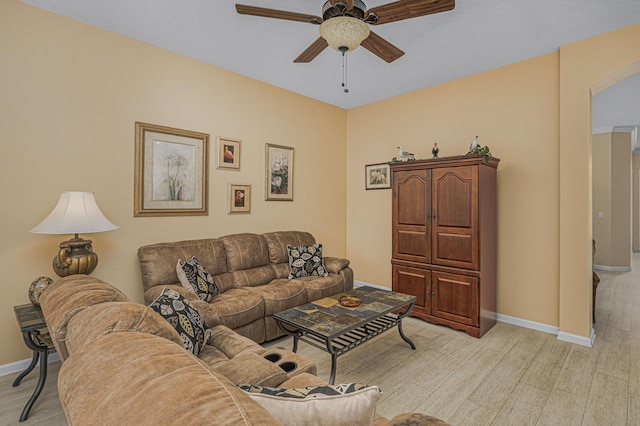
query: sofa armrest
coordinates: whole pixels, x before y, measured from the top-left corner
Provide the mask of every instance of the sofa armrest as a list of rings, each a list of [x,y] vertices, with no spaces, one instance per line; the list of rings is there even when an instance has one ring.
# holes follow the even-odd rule
[[[327,257],[325,256],[323,260],[326,268],[328,272],[337,274],[341,271],[349,266],[350,262],[349,260],[340,258],[332,257]]]
[[[223,375],[233,383],[237,385],[244,384],[254,384],[260,386],[275,387],[286,381],[287,375],[285,371],[276,364],[269,361],[256,353],[248,352],[239,355],[233,358],[228,361],[219,363],[211,367],[212,370]]]
[[[233,358],[244,353],[248,353],[252,352],[260,355],[266,351],[264,348],[252,340],[237,333],[224,325],[218,325],[211,327],[212,335],[207,344],[215,347],[228,358]]]

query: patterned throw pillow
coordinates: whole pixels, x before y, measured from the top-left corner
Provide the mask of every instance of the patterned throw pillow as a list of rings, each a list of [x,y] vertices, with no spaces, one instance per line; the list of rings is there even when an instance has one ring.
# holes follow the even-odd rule
[[[214,281],[213,277],[201,263],[193,256],[185,262],[179,258],[176,268],[177,275],[183,287],[194,292],[201,300],[208,302],[214,297],[219,294],[219,290]]]
[[[303,424],[326,425],[346,424],[351,425],[372,425],[374,420],[376,405],[381,393],[380,389],[376,386],[368,386],[360,384],[341,384],[332,386],[313,386],[301,388],[271,388],[253,385],[239,385],[249,396],[261,405],[282,423],[286,425],[299,425]]]
[[[170,289],[164,288],[160,296],[148,306],[158,313],[174,327],[182,338],[185,349],[197,356],[213,333],[206,324],[204,319],[188,300],[183,298],[177,291]]]
[[[290,270],[289,279],[311,276],[328,276],[328,272],[325,268],[322,255],[322,244],[315,244],[307,246],[287,246],[289,257],[289,262]]]

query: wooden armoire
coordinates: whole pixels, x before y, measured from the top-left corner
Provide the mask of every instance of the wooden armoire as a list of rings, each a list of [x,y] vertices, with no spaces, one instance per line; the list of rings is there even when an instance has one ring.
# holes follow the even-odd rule
[[[393,200],[392,205],[392,252],[393,290],[417,296],[417,300],[411,315],[432,323],[446,325],[465,332],[474,337],[480,337],[496,324],[496,268],[497,220],[496,173],[499,159],[493,157],[484,165],[481,155],[463,156],[391,163]]]

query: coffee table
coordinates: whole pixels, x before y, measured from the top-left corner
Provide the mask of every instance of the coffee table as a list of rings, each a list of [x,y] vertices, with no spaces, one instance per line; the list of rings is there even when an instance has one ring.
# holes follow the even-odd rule
[[[392,328],[397,327],[401,337],[415,350],[415,345],[402,331],[402,319],[410,313],[416,301],[415,296],[363,286],[343,293],[313,301],[297,307],[291,308],[273,315],[280,329],[288,335],[293,336],[293,352],[297,352],[298,341],[303,341],[331,354],[331,370],[329,383],[334,385],[338,357]],[[360,297],[362,303],[354,308],[343,307],[338,300],[345,295],[354,295]]]

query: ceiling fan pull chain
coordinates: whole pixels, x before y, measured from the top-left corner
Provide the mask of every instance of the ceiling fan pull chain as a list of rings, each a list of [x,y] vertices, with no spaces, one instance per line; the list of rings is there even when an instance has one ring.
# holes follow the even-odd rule
[[[345,93],[349,92],[347,85],[347,48],[345,47],[340,47],[340,51],[342,52],[343,61],[342,72],[343,70],[342,81],[342,86]]]

